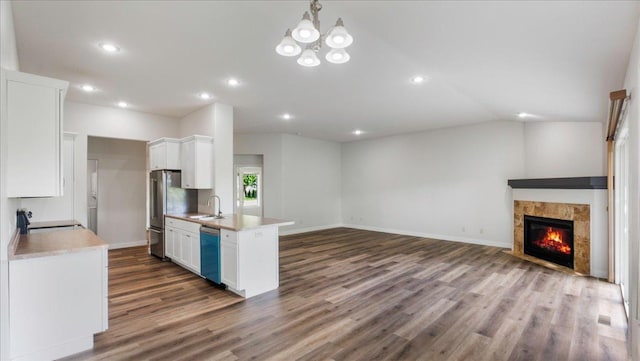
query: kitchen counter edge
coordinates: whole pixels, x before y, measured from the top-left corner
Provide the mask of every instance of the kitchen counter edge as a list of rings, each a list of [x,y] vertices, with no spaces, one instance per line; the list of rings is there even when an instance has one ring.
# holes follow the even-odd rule
[[[164,216],[181,220],[200,224],[207,227],[221,229],[231,230],[236,232],[261,228],[277,226],[278,227],[292,225],[296,222],[272,218],[268,218],[249,215],[238,215],[240,214],[225,215],[223,219],[218,219],[205,221],[195,218],[191,218],[189,217],[203,215],[198,213],[188,214],[167,214]]]
[[[76,230],[55,231],[43,233],[29,234],[20,234],[16,231],[9,246],[10,251],[8,257],[9,261],[13,261],[25,259],[45,257],[86,251],[97,248],[109,248],[108,244],[91,231],[86,229],[80,229]]]

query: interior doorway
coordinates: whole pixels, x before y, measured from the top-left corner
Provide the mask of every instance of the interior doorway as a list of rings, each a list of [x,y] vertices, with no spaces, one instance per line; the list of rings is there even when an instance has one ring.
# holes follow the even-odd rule
[[[234,205],[234,213],[243,214],[259,216],[263,216],[264,202],[264,188],[262,160],[262,155],[236,155],[234,158],[234,169],[235,173],[234,192],[235,196]]]
[[[97,228],[98,194],[98,159],[87,159],[87,214],[88,228],[96,234],[97,234]]]

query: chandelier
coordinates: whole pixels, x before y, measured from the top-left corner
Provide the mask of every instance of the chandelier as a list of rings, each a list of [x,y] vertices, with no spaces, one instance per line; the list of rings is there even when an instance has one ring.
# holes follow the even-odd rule
[[[326,34],[320,34],[320,25],[318,14],[322,7],[318,0],[310,0],[310,15],[308,11],[304,13],[302,19],[294,30],[287,29],[284,37],[280,43],[276,46],[276,52],[281,55],[290,57],[300,55],[297,61],[300,65],[307,67],[314,67],[321,64],[317,54],[321,48],[323,42],[332,49],[325,56],[326,60],[335,64],[342,64],[350,61],[350,56],[344,49],[353,43],[353,38],[347,31],[344,26],[342,19],[339,17],[336,23]],[[299,43],[306,47],[303,51]]]

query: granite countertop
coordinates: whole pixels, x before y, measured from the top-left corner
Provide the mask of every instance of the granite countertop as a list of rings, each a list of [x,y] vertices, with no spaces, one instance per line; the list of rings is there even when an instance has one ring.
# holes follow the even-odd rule
[[[27,234],[19,235],[15,240],[15,244],[10,248],[9,259],[14,260],[51,256],[69,253],[79,252],[94,248],[108,247],[108,244],[89,230],[82,229],[76,230],[54,231],[45,233]]]
[[[200,224],[212,228],[225,229],[233,231],[241,231],[273,226],[282,226],[293,225],[295,222],[284,220],[271,218],[267,218],[249,215],[235,214],[224,215],[223,219],[202,220],[197,218],[189,218],[196,216],[202,216],[205,214],[199,213],[188,213],[186,214],[168,214],[165,216],[169,217]]]

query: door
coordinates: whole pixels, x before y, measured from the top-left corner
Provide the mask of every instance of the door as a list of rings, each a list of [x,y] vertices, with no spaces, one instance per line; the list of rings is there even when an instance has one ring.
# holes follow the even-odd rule
[[[164,242],[164,237],[163,230],[153,229],[155,228],[150,228],[149,231],[150,238],[149,240],[150,248],[150,253],[158,257],[163,258],[165,257]]]
[[[155,228],[162,229],[164,225],[164,189],[164,172],[160,171],[153,171],[150,175],[150,213],[150,226]]]
[[[97,224],[98,208],[98,160],[94,159],[87,159],[87,208],[88,228],[96,234],[97,234],[98,222]]]
[[[262,167],[248,166],[238,166],[236,169],[236,204],[238,213],[257,216],[263,216],[263,199],[262,192],[263,188],[262,183]]]

